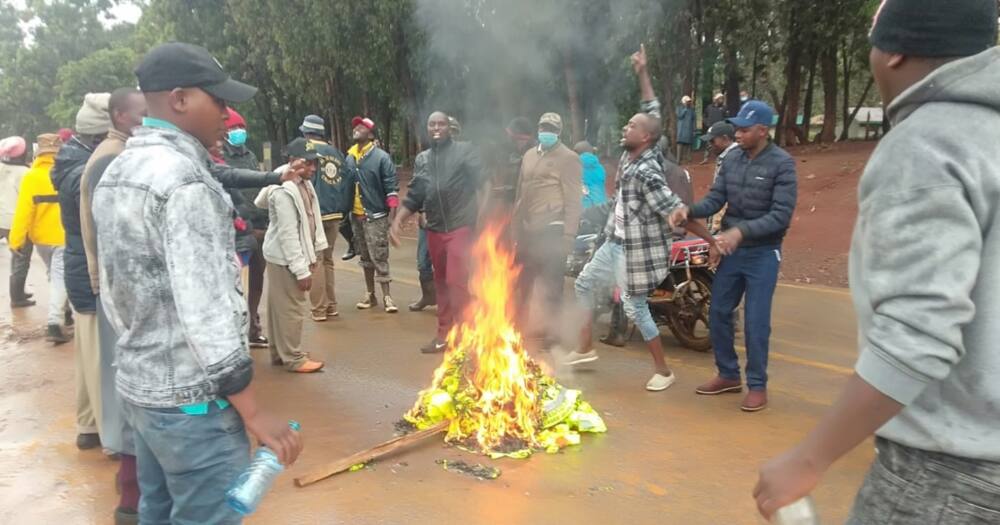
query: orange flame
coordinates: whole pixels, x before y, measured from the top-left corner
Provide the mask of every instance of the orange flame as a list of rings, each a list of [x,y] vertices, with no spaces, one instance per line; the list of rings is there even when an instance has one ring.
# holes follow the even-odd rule
[[[474,246],[472,254],[475,265],[471,288],[473,301],[464,314],[465,320],[448,333],[448,351],[441,366],[435,372],[432,388],[423,392],[444,391],[453,392],[455,412],[446,440],[471,447],[473,439],[480,452],[508,451],[512,448],[537,448],[536,433],[541,430],[542,404],[539,381],[543,374],[540,368],[528,355],[522,343],[522,338],[512,322],[512,296],[519,270],[515,265],[513,256],[500,239],[502,226],[492,225],[483,232]],[[425,405],[425,396],[421,395],[410,414],[418,413]]]

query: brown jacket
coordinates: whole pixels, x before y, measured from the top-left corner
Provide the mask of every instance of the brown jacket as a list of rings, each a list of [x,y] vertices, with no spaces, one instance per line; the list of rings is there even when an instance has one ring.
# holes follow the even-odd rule
[[[544,152],[538,147],[528,150],[522,160],[514,214],[514,227],[516,231],[535,232],[551,225],[562,225],[568,241],[574,238],[578,229],[582,207],[582,164],[578,155],[563,144],[559,144],[550,150]]]
[[[80,202],[80,212],[81,228],[92,290],[94,294],[99,294],[99,270],[97,256],[97,240],[91,208],[93,189],[110,162],[124,151],[128,136],[113,128],[109,132],[107,138],[98,145],[89,159],[84,169],[80,182],[81,197]]]

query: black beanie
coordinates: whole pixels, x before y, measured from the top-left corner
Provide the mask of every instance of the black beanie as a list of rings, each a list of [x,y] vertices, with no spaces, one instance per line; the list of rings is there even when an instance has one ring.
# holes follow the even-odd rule
[[[998,20],[997,0],[883,0],[877,12],[870,36],[871,45],[885,52],[920,57],[957,57],[974,55],[996,45]]]

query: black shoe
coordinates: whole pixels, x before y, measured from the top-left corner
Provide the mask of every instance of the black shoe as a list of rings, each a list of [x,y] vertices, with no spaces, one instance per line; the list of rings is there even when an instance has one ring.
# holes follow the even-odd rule
[[[101,447],[101,442],[98,433],[86,433],[84,434],[78,434],[76,441],[76,446],[81,450],[86,450]]]
[[[426,280],[422,279],[420,282],[422,295],[420,300],[414,303],[408,304],[408,310],[416,312],[421,311],[430,306],[436,306],[436,291],[433,279]]]
[[[261,335],[257,335],[249,338],[249,347],[254,348],[267,348],[269,344],[268,339]]]
[[[139,521],[138,517],[138,513],[136,509],[131,509],[123,507],[119,507],[115,509],[114,520],[115,525],[138,525]]]
[[[357,254],[354,250],[353,248],[345,252],[343,256],[342,255],[342,260],[347,261],[352,259],[357,256]]]
[[[444,352],[447,348],[447,342],[442,340],[435,337],[431,342],[424,346],[420,348],[420,352],[426,354],[431,354],[440,353]]]
[[[57,345],[68,343],[70,339],[63,331],[61,326],[57,325],[48,325],[47,330],[47,335],[46,340]]]
[[[23,308],[30,307],[36,305],[36,302],[26,297],[26,298],[11,300],[11,308]]]

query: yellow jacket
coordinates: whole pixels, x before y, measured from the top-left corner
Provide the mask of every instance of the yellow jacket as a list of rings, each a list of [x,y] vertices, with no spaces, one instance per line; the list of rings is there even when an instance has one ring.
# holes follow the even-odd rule
[[[36,158],[22,180],[18,195],[18,199],[9,238],[10,248],[18,251],[25,243],[26,239],[30,239],[36,245],[63,246],[65,242],[65,233],[62,225],[57,193],[50,178],[50,172],[54,164],[54,155],[45,154]]]

